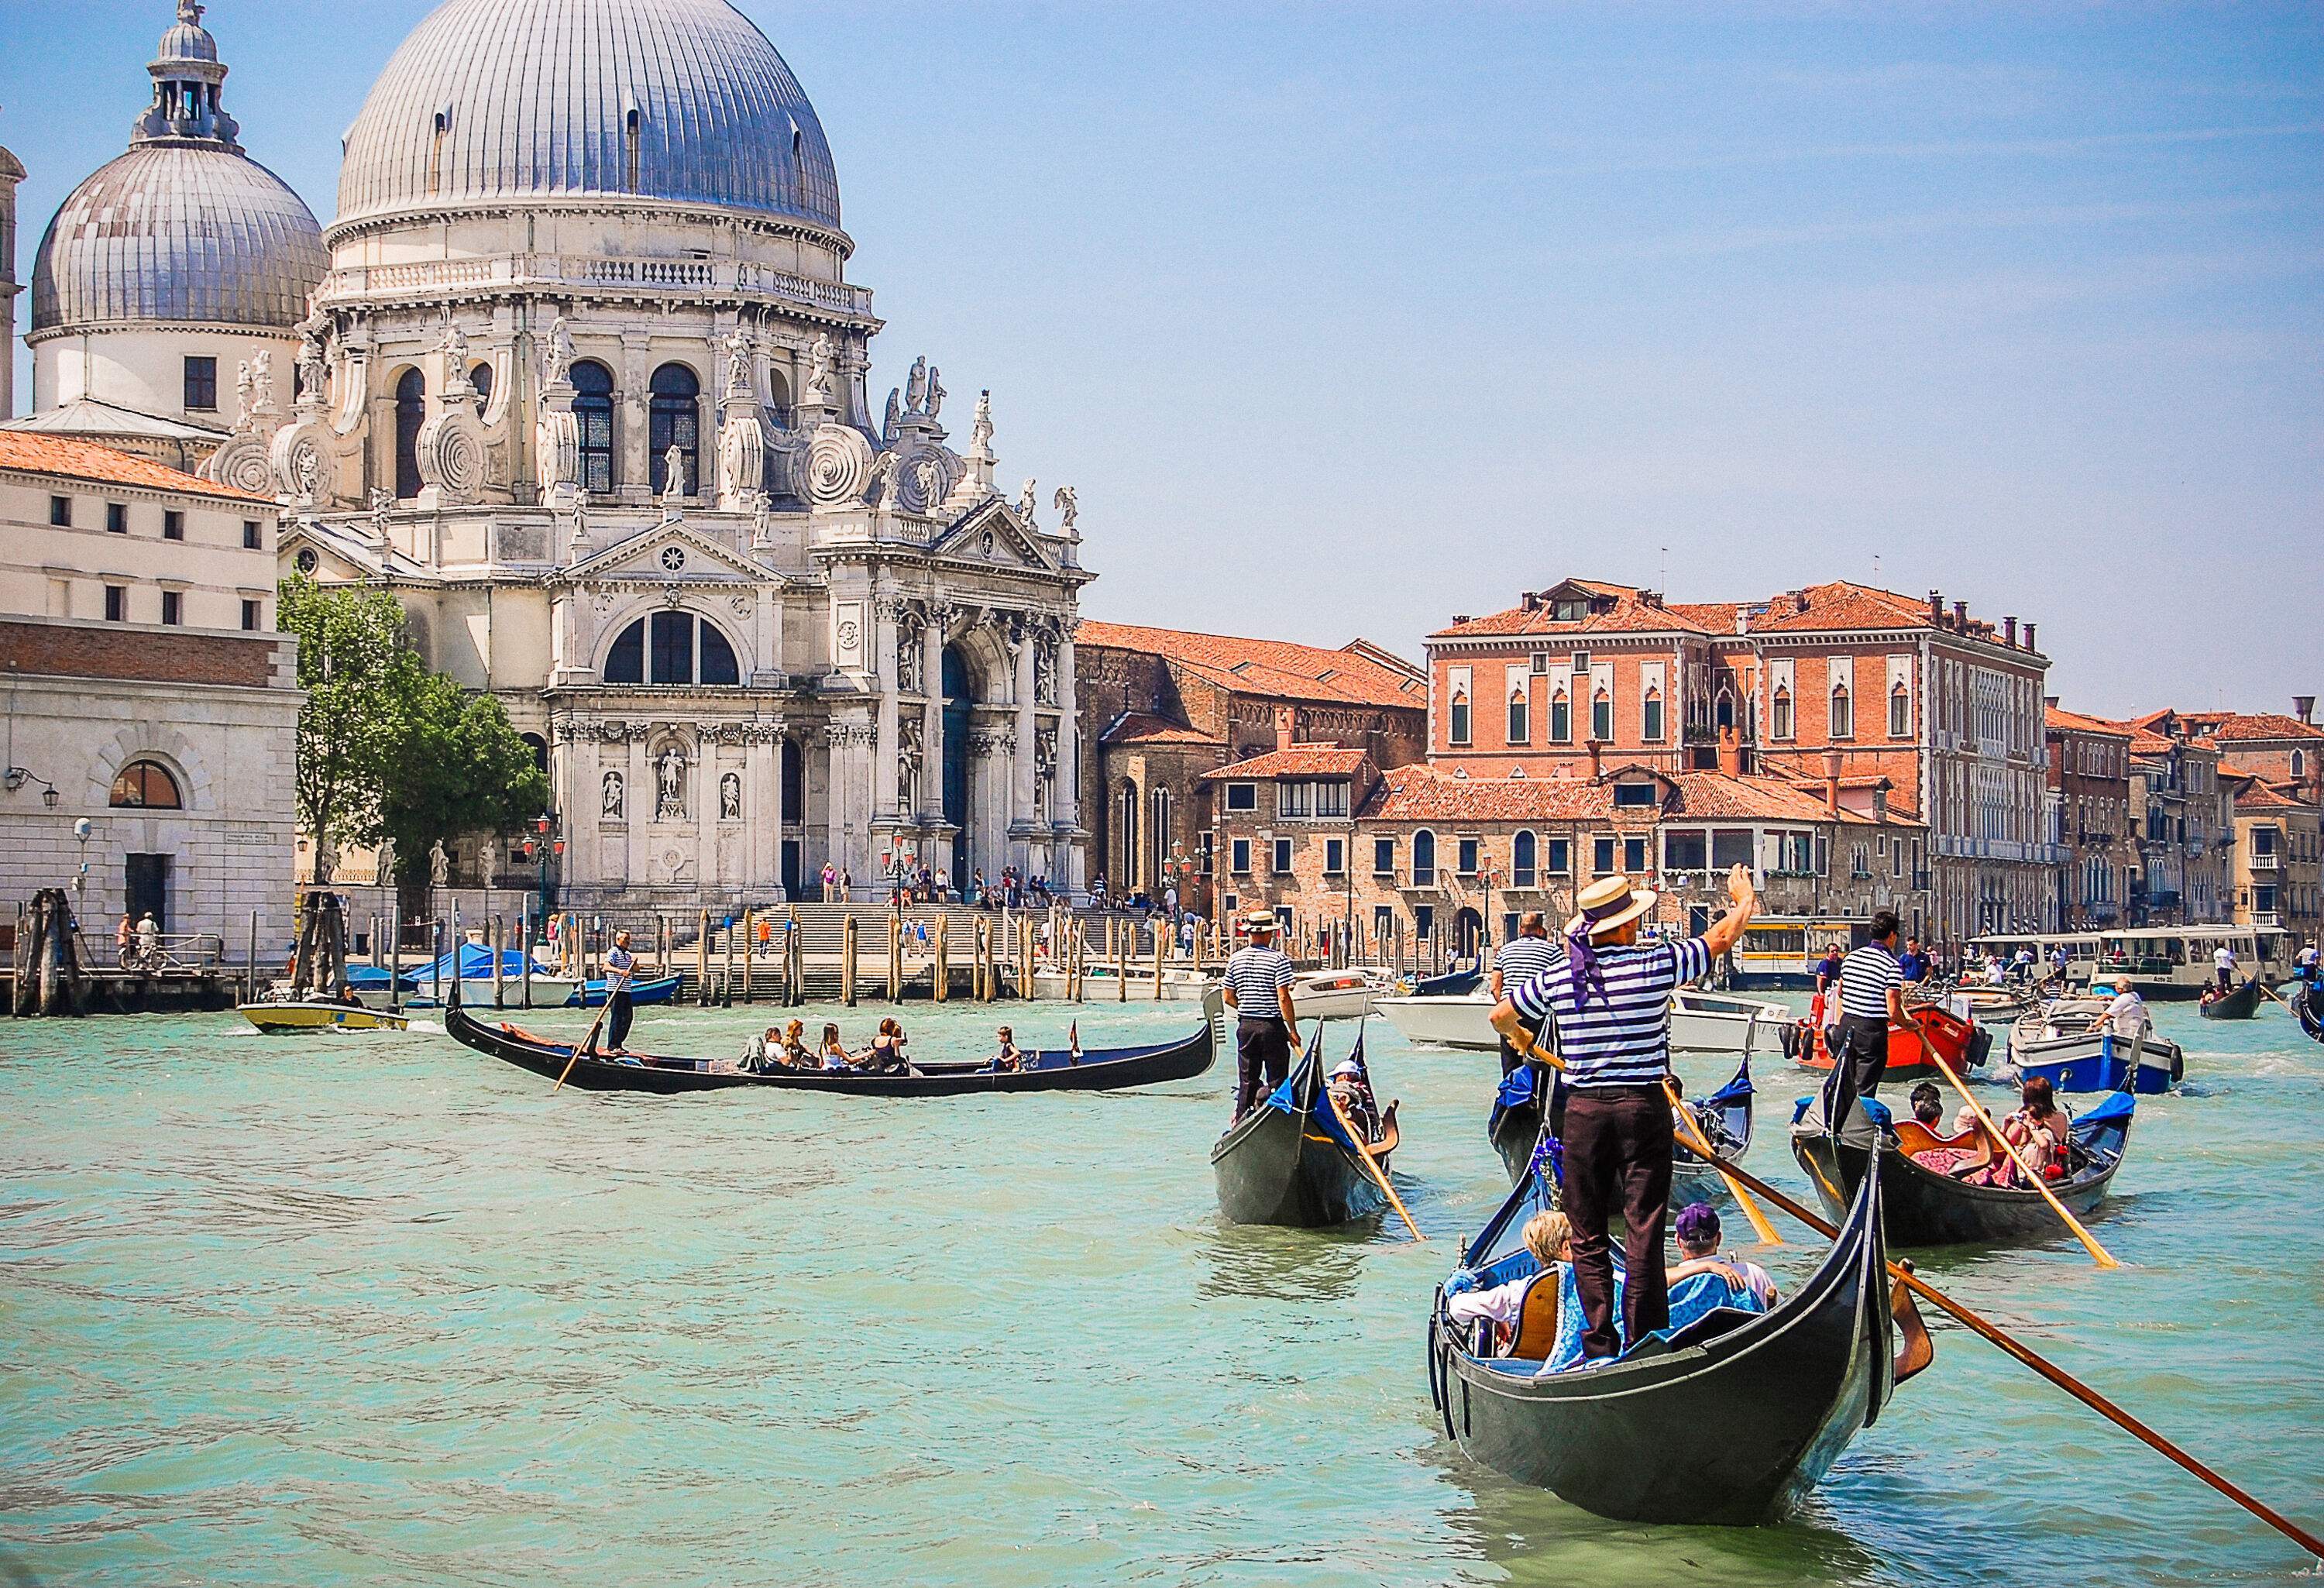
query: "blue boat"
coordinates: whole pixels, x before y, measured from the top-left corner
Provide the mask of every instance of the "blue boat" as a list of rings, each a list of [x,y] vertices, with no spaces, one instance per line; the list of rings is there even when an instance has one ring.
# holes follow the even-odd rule
[[[2046,1077],[2057,1094],[2130,1091],[2140,1096],[2166,1094],[2184,1076],[2183,1057],[2177,1044],[2150,1034],[2140,1054],[2135,1080],[2131,1076],[2132,1047],[2111,1033],[2091,1033],[2077,1038],[2024,1044],[2017,1065],[2020,1080]]]
[[[669,1003],[677,998],[682,977],[673,974],[657,978],[639,980],[632,983],[630,993],[633,1006]],[[595,979],[575,988],[566,1001],[565,1007],[597,1008],[604,1005],[607,996],[607,982],[603,979]]]

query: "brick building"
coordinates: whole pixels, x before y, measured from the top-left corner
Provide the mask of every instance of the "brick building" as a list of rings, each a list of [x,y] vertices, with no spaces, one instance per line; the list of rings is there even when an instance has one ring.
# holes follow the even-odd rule
[[[1501,778],[1576,774],[1595,743],[1605,763],[1631,762],[1665,771],[1717,770],[1817,780],[1828,752],[1840,753],[1842,789],[1859,797],[1885,779],[1899,814],[1924,822],[1928,834],[1932,934],[1955,941],[1986,931],[2054,925],[2058,898],[2053,870],[2064,856],[2048,833],[2043,685],[2047,667],[2031,623],[1984,622],[1932,591],[1925,600],[1840,581],[1740,603],[1679,604],[1639,587],[1572,579],[1524,596],[1516,608],[1481,617],[1462,617],[1428,638],[1434,765]]]
[[[2234,840],[2232,799],[2221,778],[2218,749],[2184,733],[2175,713],[2163,710],[2122,725],[2131,732],[2131,818],[2139,866],[2131,894],[2131,925],[2143,926],[2224,924],[2231,914],[2230,851]]]
[[[293,849],[295,725],[300,705],[294,641],[274,632],[273,503],[86,441],[0,430],[0,667],[10,678],[7,765],[0,780],[0,898],[21,902],[41,887],[69,886],[90,939],[106,938],[118,914],[152,911],[167,934],[215,933],[239,961],[255,910],[269,953],[287,939]]]
[[[1206,845],[1213,836],[1212,789],[1204,776],[1222,765],[1282,747],[1314,743],[1349,746],[1385,768],[1421,760],[1426,743],[1426,681],[1422,669],[1365,640],[1334,649],[1084,620],[1074,633],[1083,819],[1092,845],[1087,872],[1119,897],[1142,890],[1157,895],[1174,882],[1190,908],[1214,915]]]
[[[2227,775],[2234,801],[2235,834],[2231,880],[2233,920],[2239,926],[2286,928],[2298,945],[2315,944],[2324,933],[2324,813],[2302,784],[2275,783],[2251,772]]]
[[[2045,703],[2045,733],[2048,747],[2047,783],[2052,793],[2052,841],[2067,854],[2058,873],[2060,928],[2068,930],[2122,926],[2137,856],[2131,839],[2131,729],[2122,725],[2059,708],[2053,697]]]
[[[1560,922],[1571,913],[1576,887],[1618,870],[1664,891],[1663,919],[1691,931],[1724,909],[1726,868],[1740,862],[1755,868],[1767,914],[1858,918],[1892,907],[1916,930],[1926,916],[1924,827],[1891,809],[1877,789],[1868,810],[1847,807],[1836,771],[1817,789],[1792,779],[1621,763],[1572,777],[1480,777],[1428,764],[1383,768],[1362,750],[1294,745],[1210,771],[1220,891],[1226,909],[1270,906],[1301,922],[1351,921],[1372,953],[1434,939],[1449,953],[1472,953],[1480,935],[1506,942],[1521,911],[1540,909]]]

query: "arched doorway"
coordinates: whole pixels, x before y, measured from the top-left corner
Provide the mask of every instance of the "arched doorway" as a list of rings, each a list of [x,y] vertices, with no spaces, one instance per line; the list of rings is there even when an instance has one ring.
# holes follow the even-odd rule
[[[1454,955],[1465,958],[1473,957],[1479,955],[1482,924],[1481,917],[1476,909],[1464,906],[1458,910],[1452,924]]]
[[[804,752],[798,742],[786,737],[781,743],[779,763],[781,825],[779,863],[781,882],[787,899],[801,899],[804,877],[803,839],[805,820],[806,771]]]
[[[941,660],[942,718],[942,808],[945,820],[955,829],[953,851],[953,885],[956,894],[966,891],[973,867],[970,826],[970,775],[969,740],[973,694],[970,671],[965,659],[957,646],[945,646]]]

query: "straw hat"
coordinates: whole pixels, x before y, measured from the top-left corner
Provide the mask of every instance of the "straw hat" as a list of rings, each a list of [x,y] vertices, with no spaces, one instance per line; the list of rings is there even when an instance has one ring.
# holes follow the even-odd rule
[[[1245,919],[1244,925],[1247,931],[1253,933],[1263,932],[1272,934],[1279,931],[1279,922],[1273,909],[1258,909],[1250,912]]]
[[[1618,874],[1603,878],[1581,890],[1576,899],[1577,912],[1566,924],[1564,930],[1568,937],[1587,930],[1594,939],[1652,911],[1660,896],[1652,890],[1635,887],[1627,877]]]

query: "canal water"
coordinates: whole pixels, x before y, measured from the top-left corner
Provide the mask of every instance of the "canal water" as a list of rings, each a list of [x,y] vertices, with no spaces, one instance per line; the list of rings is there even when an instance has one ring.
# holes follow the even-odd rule
[[[896,1103],[737,1094],[673,1101],[562,1093],[429,1033],[269,1039],[211,1016],[0,1025],[0,1578],[20,1583],[1209,1584],[2264,1583],[2291,1577],[2304,1557],[2222,1499],[1958,1329],[1794,1519],[1760,1529],[1652,1529],[1603,1523],[1470,1463],[1436,1430],[1425,1394],[1422,1332],[1432,1286],[1505,1188],[1482,1131],[1493,1060],[1412,1050],[1376,1021],[1370,1042],[1381,1092],[1405,1100],[1398,1180],[1429,1243],[1388,1227],[1333,1235],[1222,1226],[1207,1162],[1231,1070],[1141,1094]],[[2324,1521],[2324,1391],[2318,1388],[2324,1057],[2282,1011],[2216,1026],[2179,1007],[2161,1020],[2190,1049],[2185,1094],[2145,1101],[2101,1236],[2126,1266],[2100,1274],[2074,1244],[1929,1257],[1930,1277],[2314,1528]],[[737,1051],[753,1011],[643,1011],[637,1040],[674,1051]],[[1780,1130],[1802,1073],[1767,1064],[1756,1170],[1805,1194]],[[1197,1018],[1189,1007],[1083,1009],[1085,1044],[1151,1038]],[[907,1010],[920,1050],[974,1048],[996,1017],[962,1005]],[[1068,1012],[1008,1010],[1022,1039],[1056,1041]],[[1813,1262],[1811,1236],[1766,1256],[1782,1278]],[[859,1044],[881,1010],[843,1011]]]

